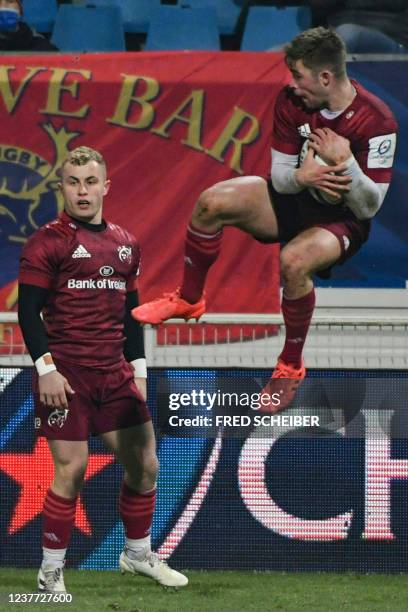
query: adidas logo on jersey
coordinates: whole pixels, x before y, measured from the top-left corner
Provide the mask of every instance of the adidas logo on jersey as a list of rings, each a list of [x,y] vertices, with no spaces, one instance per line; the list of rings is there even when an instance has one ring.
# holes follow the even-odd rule
[[[72,258],[89,258],[92,256],[91,255],[85,248],[82,244],[79,244],[79,245],[73,253],[72,256]]]

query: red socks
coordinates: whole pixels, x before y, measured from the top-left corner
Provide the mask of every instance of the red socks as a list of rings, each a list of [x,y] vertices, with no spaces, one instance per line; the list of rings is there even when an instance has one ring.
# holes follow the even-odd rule
[[[214,234],[204,232],[195,228],[190,224],[187,229],[185,243],[184,268],[184,272],[180,295],[183,299],[190,303],[194,303],[198,301],[202,295],[207,274],[210,267],[217,258],[221,248],[222,229]]]
[[[284,347],[280,357],[284,362],[292,365],[297,368],[301,367],[301,356],[314,309],[315,303],[315,292],[313,288],[312,291],[300,298],[292,300],[283,297],[281,306],[282,314],[285,322],[286,334]]]
[[[156,490],[150,491],[146,493],[139,493],[124,483],[122,483],[119,499],[119,512],[124,525],[125,533],[126,537],[132,539],[138,539],[145,538],[150,532],[155,505],[156,495]]]
[[[44,499],[43,512],[43,547],[50,549],[66,549],[69,543],[73,526],[74,526],[77,497],[72,499],[62,498],[49,489]],[[150,531],[155,506],[156,490],[145,493],[138,493],[123,483],[120,493],[119,504],[120,515],[124,524],[126,536],[132,539],[140,539],[146,537]]]
[[[64,498],[57,495],[49,488],[44,499],[43,512],[43,540],[42,538],[43,547],[50,549],[63,549],[67,548],[70,538],[75,519],[75,513],[76,509],[77,497],[70,499]]]

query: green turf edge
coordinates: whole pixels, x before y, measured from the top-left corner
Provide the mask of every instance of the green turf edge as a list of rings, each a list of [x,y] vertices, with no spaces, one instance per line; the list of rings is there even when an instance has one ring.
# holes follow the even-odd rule
[[[71,604],[54,603],[46,604],[8,604],[8,593],[34,592],[36,581],[36,570],[5,568],[0,570],[0,610],[32,609],[61,610],[84,612],[108,612],[114,610],[121,612],[228,612],[253,611],[316,612],[359,611],[376,612],[385,611],[396,612],[408,610],[408,574],[386,574],[324,573],[249,572],[227,571],[186,571],[190,582],[187,587],[177,591],[164,589],[149,579],[129,575],[121,576],[118,572],[65,570],[64,575],[68,591],[74,596]]]

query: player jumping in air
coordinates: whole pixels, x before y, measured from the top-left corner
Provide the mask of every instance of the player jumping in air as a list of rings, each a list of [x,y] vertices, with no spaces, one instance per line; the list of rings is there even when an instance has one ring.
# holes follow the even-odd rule
[[[119,510],[127,539],[119,561],[121,571],[146,575],[167,586],[184,586],[189,582],[184,575],[170,568],[151,551],[150,532],[155,503],[158,463],[156,455],[154,431],[146,402],[146,366],[141,326],[129,315],[138,302],[136,284],[140,253],[136,239],[125,230],[102,219],[103,198],[109,190],[105,162],[99,153],[87,147],[79,147],[70,153],[62,165],[60,186],[64,199],[64,211],[58,219],[42,227],[30,237],[22,252],[19,277],[19,320],[26,344],[37,369],[34,385],[35,425],[37,432],[47,438],[54,462],[54,479],[45,496],[43,510],[43,559],[38,575],[38,589],[48,592],[65,592],[63,570],[66,552],[74,523],[77,497],[82,485],[88,460],[88,438],[91,433],[99,436],[122,464],[125,471],[119,497]]]
[[[275,104],[272,144],[271,185],[258,176],[240,177],[218,183],[201,193],[195,206],[186,234],[184,274],[180,290],[134,308],[132,315],[142,323],[158,324],[172,317],[199,318],[205,311],[204,286],[208,270],[220,254],[223,226],[236,226],[263,243],[282,242],[280,265],[284,288],[281,307],[286,329],[285,344],[265,391],[271,394],[283,390],[279,407],[270,406],[266,409],[275,412],[290,404],[305,373],[302,352],[315,305],[313,274],[328,278],[332,267],[343,262],[356,253],[368,237],[371,219],[379,210],[389,186],[396,142],[397,124],[388,106],[347,75],[345,46],[340,37],[333,31],[318,27],[301,33],[285,46],[285,61],[292,74],[292,83],[281,90]]]

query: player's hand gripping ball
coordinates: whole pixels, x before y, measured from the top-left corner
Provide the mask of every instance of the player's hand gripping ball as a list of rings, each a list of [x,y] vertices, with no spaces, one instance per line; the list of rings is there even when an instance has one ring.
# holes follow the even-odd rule
[[[320,203],[331,205],[338,205],[343,203],[343,195],[339,193],[337,196],[333,196],[323,191],[313,187],[309,187],[308,189],[312,196]],[[305,158],[309,147],[309,143],[306,139],[302,147],[301,151],[299,155],[299,168],[303,163]],[[319,164],[323,166],[329,166],[316,152],[314,155],[314,160]]]

